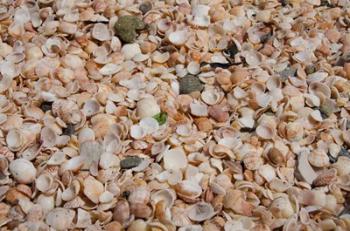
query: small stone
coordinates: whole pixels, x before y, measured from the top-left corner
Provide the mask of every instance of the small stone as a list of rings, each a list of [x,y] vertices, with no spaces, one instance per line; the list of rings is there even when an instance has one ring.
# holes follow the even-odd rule
[[[52,109],[52,106],[53,102],[45,102],[47,101],[43,102],[40,106],[40,107],[44,112],[48,111]]]
[[[142,158],[135,156],[129,156],[124,159],[120,161],[121,170],[122,169],[130,169],[136,167],[141,163],[142,159]]]
[[[141,30],[145,28],[145,24],[142,20],[135,16],[125,15],[126,16],[121,16],[116,23],[115,26],[116,33],[121,40],[126,43],[130,43],[134,41],[136,39],[137,35],[136,29],[137,30]]]
[[[219,105],[214,105],[209,108],[209,115],[218,122],[224,122],[228,120],[229,118],[229,113],[223,109],[223,107]]]
[[[143,3],[139,6],[139,10],[144,14],[145,14],[152,9],[152,5],[150,1],[149,3],[148,1]]]
[[[189,94],[196,91],[200,91],[203,90],[204,87],[199,78],[192,75],[188,75],[179,79],[180,90],[180,94]]]
[[[230,57],[230,58],[234,58],[234,57],[238,52],[239,51],[236,45],[233,41],[230,41],[227,47],[224,51],[224,53]]]
[[[74,134],[75,130],[74,125],[70,123],[66,125],[68,126],[67,127],[63,129],[62,134],[63,135],[65,135],[72,136],[70,135]]]

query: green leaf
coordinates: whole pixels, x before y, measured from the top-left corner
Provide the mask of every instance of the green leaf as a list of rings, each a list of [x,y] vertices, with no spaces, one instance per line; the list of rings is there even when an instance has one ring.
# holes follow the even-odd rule
[[[160,126],[161,125],[162,125],[166,123],[167,117],[167,113],[165,112],[161,112],[157,114],[152,117],[157,120]]]

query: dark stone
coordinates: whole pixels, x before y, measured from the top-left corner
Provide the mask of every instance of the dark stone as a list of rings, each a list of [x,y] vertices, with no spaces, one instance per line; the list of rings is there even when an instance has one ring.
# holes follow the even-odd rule
[[[234,58],[234,57],[238,52],[239,51],[235,43],[236,42],[230,41],[227,47],[224,51],[224,54],[228,55],[230,58]]]
[[[121,16],[116,23],[115,26],[116,33],[121,40],[126,43],[130,43],[134,41],[138,35],[136,31],[144,29],[146,26],[144,22],[139,18],[135,16],[125,15],[126,16]]]
[[[200,81],[198,77],[192,75],[188,75],[179,79],[180,94],[189,94],[196,91],[202,91],[204,87],[202,82]]]
[[[307,66],[306,66],[305,70],[306,74],[311,74],[315,72],[316,70],[315,66],[313,65],[309,65]]]
[[[65,129],[64,127],[62,134],[65,135],[72,136],[70,135],[74,134],[75,130],[74,125],[70,123],[69,123]]]
[[[47,101],[43,102],[42,103],[40,106],[40,107],[44,112],[48,111],[52,109],[52,106],[53,102],[45,102]]]
[[[130,169],[136,167],[141,163],[142,159],[142,158],[135,156],[129,156],[124,159],[120,161],[121,170],[122,169]]]

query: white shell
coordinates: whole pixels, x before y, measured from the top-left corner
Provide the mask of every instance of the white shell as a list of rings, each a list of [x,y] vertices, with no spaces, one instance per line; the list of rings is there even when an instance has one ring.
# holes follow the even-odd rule
[[[191,114],[195,116],[200,116],[204,117],[208,116],[208,106],[204,104],[194,102],[193,101],[190,105]]]
[[[152,55],[151,57],[154,62],[161,63],[165,63],[170,57],[170,56],[169,52],[160,53],[159,51],[155,51]]]
[[[97,204],[99,202],[99,198],[100,196],[104,191],[104,187],[102,183],[98,181],[93,177],[92,176],[88,176],[84,181],[83,186],[84,184],[84,195],[88,197],[91,201]]]
[[[99,201],[102,203],[107,203],[111,201],[113,201],[111,200],[115,197],[114,196],[111,192],[107,191],[103,192],[99,197]]]
[[[100,74],[105,75],[112,75],[118,73],[121,69],[122,71],[122,66],[116,64],[110,63],[108,63],[99,70]]]
[[[151,117],[146,117],[142,119],[141,120],[139,124],[142,129],[147,133],[145,134],[151,134],[159,129],[159,124],[157,120]]]
[[[30,183],[34,181],[36,176],[36,169],[32,163],[25,159],[21,158],[12,161],[9,166],[9,169],[15,180],[20,183],[26,184]]]
[[[172,44],[180,46],[181,45],[185,44],[185,43],[188,39],[188,31],[186,30],[180,30],[172,32],[169,35],[169,40]]]
[[[53,229],[60,230],[67,230],[70,226],[72,223],[75,216],[75,214],[74,210],[67,209],[63,208],[55,208],[48,213],[45,219],[46,223],[52,227]]]
[[[106,169],[114,167],[118,167],[120,162],[119,158],[115,155],[111,153],[107,152],[106,152],[101,155],[99,165],[101,168]]]
[[[215,214],[214,211],[214,210],[211,204],[203,202],[199,202],[193,206],[192,207],[189,211],[188,216],[191,220],[199,222],[204,221],[209,219]]]
[[[146,131],[144,131],[144,129],[139,125],[132,125],[130,129],[130,136],[135,139],[141,139],[146,136]]]
[[[107,25],[100,23],[96,23],[93,28],[92,31],[92,37],[100,41],[106,41],[111,39],[111,34],[109,30],[108,29]]]
[[[55,146],[58,141],[58,136],[54,130],[52,128],[48,127],[44,127],[41,131],[41,139],[43,143],[41,144],[45,147],[49,148]]]
[[[137,114],[141,119],[147,117],[151,117],[159,113],[160,113],[160,108],[155,98],[151,97],[147,97],[137,102],[137,108],[136,110]]]
[[[183,149],[181,148],[176,148],[164,152],[163,156],[164,166],[165,169],[180,170],[186,168],[187,164],[187,158],[185,153]]]
[[[20,130],[18,129],[11,129],[6,136],[6,143],[8,147],[11,151],[19,151],[23,144],[24,138]]]
[[[41,174],[35,181],[35,185],[38,190],[42,192],[46,192],[50,190],[54,182],[53,176],[47,173],[43,173],[45,174]]]
[[[276,174],[274,168],[270,165],[266,164],[261,166],[260,167],[258,170],[259,174],[268,182],[272,181],[276,176]]]
[[[210,8],[209,6],[199,4],[192,7],[192,13],[193,17],[192,24],[197,25],[195,26],[205,27],[209,26],[210,22],[210,16],[208,15]]]
[[[88,117],[92,116],[98,113],[100,109],[100,105],[99,104],[96,100],[87,100],[84,105],[82,110],[84,114]]]
[[[188,64],[187,68],[188,72],[189,73],[195,75],[199,73],[200,71],[200,64],[196,62],[192,61]]]
[[[125,59],[129,60],[133,58],[136,55],[142,52],[141,51],[139,44],[135,43],[131,44],[126,44],[122,47],[121,51],[125,58]]]

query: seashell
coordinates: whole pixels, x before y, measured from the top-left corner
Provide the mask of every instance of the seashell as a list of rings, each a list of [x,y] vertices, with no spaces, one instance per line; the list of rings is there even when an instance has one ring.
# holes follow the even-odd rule
[[[71,225],[75,216],[75,214],[74,210],[67,209],[63,208],[55,208],[48,213],[45,219],[45,222],[54,229],[59,230],[67,230]]]
[[[132,204],[147,204],[149,202],[150,196],[150,191],[145,187],[139,187],[132,191],[128,198],[129,203]]]
[[[201,98],[203,101],[204,102],[209,105],[214,105],[219,103],[222,99],[224,95],[223,92],[221,92],[215,89],[207,89],[209,90],[204,90],[201,94]]]
[[[201,27],[208,27],[210,23],[210,16],[208,15],[210,8],[209,6],[205,5],[198,4],[192,7],[192,14],[193,18],[191,23],[194,25]]]
[[[147,134],[151,134],[155,132],[159,129],[159,124],[157,120],[151,117],[147,117],[142,119],[141,119],[139,124],[143,131]]]
[[[328,169],[326,170],[321,172],[313,182],[313,185],[316,187],[325,186],[329,185],[336,180],[337,174],[337,170],[335,169]]]
[[[179,170],[184,169],[186,168],[188,163],[186,155],[183,149],[181,148],[173,148],[175,149],[168,150],[163,153],[164,168],[168,170]]]
[[[118,167],[120,164],[120,162],[119,158],[111,153],[107,152],[105,152],[100,156],[99,166],[104,169],[108,169],[114,167]]]
[[[109,63],[105,65],[99,70],[100,74],[105,75],[112,75],[117,73],[122,70],[122,66],[116,64],[110,63]]]
[[[315,110],[310,113],[310,117],[315,121],[318,122],[322,122],[323,120],[321,113],[319,110]]]
[[[188,217],[193,221],[200,222],[210,219],[210,218],[215,215],[214,210],[211,204],[203,202],[200,202],[191,207],[191,208],[188,213]]]
[[[62,200],[66,201],[70,201],[74,199],[79,193],[80,189],[80,185],[79,181],[75,180],[70,184],[70,186],[63,191],[61,196]]]
[[[130,209],[133,215],[137,218],[148,218],[152,213],[152,209],[148,206],[146,204],[136,203],[132,203],[130,207]]]
[[[284,155],[278,148],[274,147],[272,148],[271,148],[267,155],[268,155],[269,160],[274,164],[280,166],[284,164],[285,162],[285,157]]]
[[[122,47],[121,51],[123,55],[126,60],[129,60],[135,57],[136,55],[141,53],[141,50],[139,44],[135,43],[131,44],[126,44]]]
[[[169,52],[160,53],[159,51],[155,51],[152,55],[151,57],[153,61],[159,63],[163,63],[167,62],[170,57],[170,56]]]
[[[227,191],[225,196],[224,199],[224,208],[230,209],[234,211],[236,213],[246,216],[251,216],[252,212],[253,206],[243,198],[243,192],[238,190],[231,189]]]
[[[216,120],[218,122],[224,122],[228,120],[229,118],[229,113],[226,111],[225,111],[223,107],[219,105],[215,105],[210,107],[209,108],[209,116]]]
[[[325,167],[329,165],[330,164],[328,155],[324,152],[320,150],[313,150],[308,156],[308,160],[311,165],[315,167]]]
[[[26,159],[20,158],[21,159],[16,159],[11,162],[10,161],[9,169],[12,175],[17,182],[25,184],[31,183],[35,180],[36,174],[36,169],[32,163]]]
[[[102,148],[100,144],[98,142],[94,141],[88,141],[81,144],[80,145],[80,157],[82,158],[84,165],[83,164],[83,169],[89,169],[92,163],[98,163],[101,155],[102,153]],[[76,160],[79,162],[80,162],[80,160]]]
[[[113,214],[113,220],[120,222],[122,224],[123,224],[129,220],[130,215],[130,211],[129,204],[126,200],[122,199],[116,203]]]
[[[202,191],[202,189],[199,184],[193,181],[188,180],[184,180],[176,185],[175,184],[175,189],[178,196],[186,201],[194,201],[201,195]]]
[[[179,46],[183,45],[188,41],[189,33],[187,30],[180,30],[172,32],[171,32],[168,37],[170,42],[175,45]]]
[[[19,151],[22,147],[24,143],[24,137],[20,130],[18,129],[10,129],[6,136],[6,143],[8,147],[11,151]]]
[[[48,165],[59,165],[66,161],[65,154],[65,153],[61,151],[58,151],[54,153],[47,162]]]
[[[270,165],[267,164],[260,166],[258,170],[258,173],[268,182],[272,181],[276,176],[276,174],[274,168]]]
[[[114,197],[114,196],[111,192],[107,191],[103,192],[99,197],[100,204],[101,203],[106,203],[111,202]]]
[[[104,187],[102,183],[98,181],[93,177],[92,176],[88,176],[84,181],[83,186],[84,186],[84,190],[83,190],[85,197],[86,195],[90,200],[96,204],[99,202],[99,197],[104,191]]]
[[[273,179],[273,180],[269,182],[269,188],[274,191],[279,192],[284,192],[290,188],[292,186],[289,183],[284,181],[277,178]]]
[[[187,69],[189,74],[195,75],[199,73],[200,71],[200,64],[196,62],[192,61],[188,64]]]
[[[313,169],[310,165],[308,159],[309,153],[305,151],[303,151],[299,154],[298,159],[298,164],[297,168],[303,180],[305,180],[307,183],[312,184],[312,182],[316,179],[317,175]]]
[[[90,128],[86,127],[82,129],[81,129],[78,135],[78,139],[79,143],[83,143],[87,141],[94,141],[95,139],[95,134],[93,130]]]
[[[175,201],[176,197],[176,192],[171,189],[163,189],[156,192],[151,195],[151,200],[152,204],[156,205],[160,202],[162,202],[165,208],[171,208],[173,205]]]
[[[38,190],[45,193],[52,189],[54,186],[54,179],[51,174],[47,173],[43,173],[45,174],[41,174],[35,181],[35,185]]]
[[[63,163],[63,166],[62,164],[60,170],[61,172],[70,171],[77,171],[81,168],[82,168],[85,162],[84,158],[80,156],[76,156]]]
[[[279,197],[275,199],[274,199],[271,204],[269,209],[275,218],[287,218],[291,217],[294,213],[294,210],[292,205],[289,199],[285,197]]]
[[[337,160],[337,162],[332,165],[337,171],[338,175],[341,176],[348,175],[350,172],[350,159],[348,157],[344,156],[339,156]]]
[[[141,219],[136,219],[138,220],[134,220],[130,225],[127,230],[128,231],[147,231],[147,223]]]
[[[76,33],[78,28],[77,24],[65,22],[63,20],[59,25],[58,29],[62,32],[68,34],[74,34]]]
[[[160,108],[156,100],[152,97],[147,97],[149,98],[145,98],[137,102],[136,109],[137,116],[141,118],[141,119],[147,117],[151,117],[159,113],[160,113]]]
[[[77,218],[76,227],[79,228],[85,228],[91,225],[92,224],[91,217],[90,213],[80,208],[78,208],[77,213]]]
[[[132,125],[130,129],[130,136],[135,139],[140,139],[144,138],[147,134],[145,130],[139,125]]]
[[[43,194],[40,194],[37,199],[37,201],[36,203],[43,209],[43,213],[46,214],[53,209],[54,209],[55,205],[54,196],[47,196]]]
[[[208,116],[208,107],[207,105],[195,102],[192,102],[190,105],[190,110],[192,115],[200,117],[200,116],[204,117]]]
[[[186,76],[179,79],[179,93],[182,94],[189,94],[193,92],[199,91],[203,91],[202,90],[204,87],[199,78],[192,75],[186,75]]]
[[[84,114],[88,117],[92,116],[98,113],[100,109],[100,105],[99,104],[96,100],[87,100],[84,105],[82,110]]]
[[[267,124],[262,124],[258,125],[256,129],[256,133],[260,138],[265,139],[271,139],[275,136],[275,132],[276,132],[274,127],[271,126],[273,125]]]
[[[91,34],[94,39],[96,39],[100,41],[104,41],[111,40],[111,34],[109,30],[108,29],[107,25],[100,23],[95,23]]]
[[[233,84],[237,84],[243,81],[249,77],[249,73],[247,69],[239,68],[237,68],[232,72],[231,77],[231,81]]]

